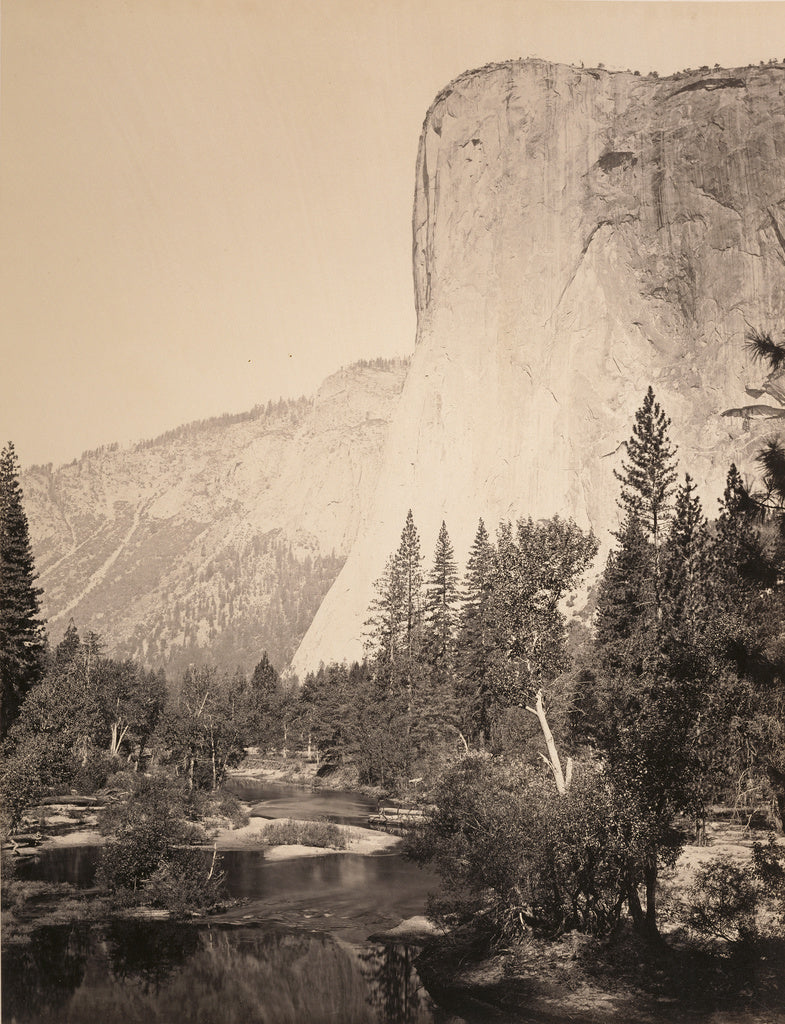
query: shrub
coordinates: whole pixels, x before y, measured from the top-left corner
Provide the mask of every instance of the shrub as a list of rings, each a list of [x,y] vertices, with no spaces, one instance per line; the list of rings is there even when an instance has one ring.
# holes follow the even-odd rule
[[[344,833],[336,824],[322,821],[307,821],[286,820],[273,822],[265,827],[261,838],[264,843],[271,846],[288,845],[300,845],[341,850],[346,849],[346,838]]]
[[[758,892],[748,867],[740,867],[727,856],[712,861],[700,870],[688,895],[689,907],[687,922],[690,928],[704,936],[718,938],[731,942],[739,942],[751,938],[755,932],[755,916],[758,903]]]
[[[76,762],[69,750],[62,744],[54,742],[47,734],[21,735],[15,744],[8,740],[4,746],[0,771],[0,805],[3,819],[2,824],[3,831],[11,831],[17,826],[25,810],[53,788],[70,785],[77,768]]]
[[[771,835],[767,844],[754,843],[752,863],[754,874],[760,888],[764,907],[775,927],[778,934],[785,934],[785,847],[777,843]]]
[[[424,828],[406,839],[406,854],[419,863],[433,863],[442,880],[445,895],[430,902],[434,915],[455,922],[472,920],[485,926],[493,940],[511,940],[529,929],[540,935],[555,936],[572,930],[607,935],[618,923],[633,879],[637,877],[649,838],[641,817],[615,791],[600,769],[589,764],[576,771],[569,794],[559,797],[550,776],[523,764],[509,764],[481,754],[464,758],[446,774],[436,791],[437,810]]]
[[[719,938],[736,945],[745,945],[763,938],[781,936],[785,928],[785,847],[777,844],[772,837],[767,844],[754,843],[751,863],[740,866],[727,857],[721,857],[704,866],[699,872],[688,896],[689,904],[687,923],[698,934],[712,938]]]
[[[101,830],[115,837],[101,851],[98,879],[121,904],[144,902],[165,907],[178,914],[214,904],[220,893],[224,876],[209,867],[202,851],[183,849],[187,844],[204,840],[203,832],[186,819],[189,803],[182,787],[163,777],[151,778],[141,777],[127,799],[105,810],[100,819]]]
[[[211,861],[206,858],[202,850],[182,848],[170,851],[167,857],[161,862],[145,884],[146,899],[154,906],[165,908],[176,916],[182,916],[195,910],[202,910],[215,906],[221,899],[223,892],[224,873],[220,870],[220,858],[214,856]]]
[[[118,762],[104,751],[94,750],[88,754],[85,763],[80,766],[75,775],[72,784],[79,794],[91,794],[104,787],[108,779],[117,770]]]
[[[220,791],[214,795],[213,812],[229,819],[233,828],[239,828],[248,824],[249,820],[248,814],[239,801],[233,794]]]

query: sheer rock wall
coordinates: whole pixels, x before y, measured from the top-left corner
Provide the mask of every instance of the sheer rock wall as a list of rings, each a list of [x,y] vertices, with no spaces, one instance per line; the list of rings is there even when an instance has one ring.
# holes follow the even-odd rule
[[[708,514],[713,515],[730,461],[751,472],[755,453],[777,423],[720,415],[743,402],[745,387],[759,383],[764,372],[751,364],[742,342],[749,327],[780,331],[785,315],[785,68],[775,67],[717,70],[665,79],[569,67],[531,59],[463,74],[437,97],[425,119],[418,152],[413,224],[414,283],[418,323],[415,353],[392,424],[374,501],[367,507],[352,551],[293,662],[300,673],[324,660],[358,657],[362,651],[362,627],[374,582],[398,541],[408,507],[412,508],[429,563],[442,517],[463,560],[481,515],[491,531],[502,517],[567,515],[595,531],[605,546],[617,521],[615,476],[636,409],[650,383],[670,418],[681,466],[696,478]]]

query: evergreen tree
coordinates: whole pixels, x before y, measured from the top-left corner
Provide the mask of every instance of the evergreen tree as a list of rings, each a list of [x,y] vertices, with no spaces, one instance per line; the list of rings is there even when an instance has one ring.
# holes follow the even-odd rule
[[[677,490],[674,508],[674,516],[665,552],[663,579],[664,602],[669,631],[680,647],[695,645],[704,618],[708,599],[709,573],[708,534],[707,525],[695,486],[690,475],[686,473],[684,485]]]
[[[387,561],[383,574],[375,581],[374,587],[376,594],[370,605],[370,614],[366,624],[366,647],[385,663],[394,666],[404,658],[419,656],[423,616],[422,599],[423,579],[419,535],[414,522],[412,511],[408,511],[399,547]]]
[[[723,607],[741,609],[761,587],[767,587],[776,582],[777,569],[767,557],[761,535],[760,511],[750,496],[735,465],[731,464],[727,476],[711,549],[715,599],[720,601]]]
[[[43,672],[46,640],[43,622],[40,617],[40,598],[43,590],[35,586],[36,574],[19,480],[19,467],[13,444],[9,442],[0,455],[0,737],[5,736],[15,718],[24,697],[32,685],[40,679]]]
[[[668,435],[669,420],[655,400],[653,389],[649,386],[641,408],[636,412],[632,435],[625,445],[629,462],[622,464],[622,473],[615,472],[615,476],[622,483],[619,505],[629,515],[637,515],[647,536],[657,550],[665,538],[671,514],[670,500],[676,479],[675,456],[676,449],[671,445]]]
[[[453,662],[458,595],[458,573],[453,550],[445,523],[442,522],[434,555],[433,567],[427,577],[425,597],[425,646],[428,659],[435,666],[450,667]]]
[[[490,615],[490,601],[494,552],[484,521],[480,519],[468,559],[463,583],[457,642],[458,690],[463,710],[461,715],[464,731],[474,739],[488,736],[491,725],[491,703],[488,683],[493,647],[493,636]]]
[[[422,590],[423,586],[422,561],[419,536],[411,509],[408,512],[402,533],[400,546],[396,557],[403,586],[404,613],[403,619],[405,650],[409,658],[418,653],[421,638],[422,616]]]
[[[374,583],[375,595],[370,604],[369,617],[366,621],[366,646],[370,653],[386,664],[393,665],[399,660],[403,650],[404,597],[405,589],[399,560],[396,554],[388,557],[383,573]]]
[[[655,597],[652,584],[653,547],[645,534],[638,516],[628,513],[617,536],[618,547],[609,554],[599,586],[594,629],[595,649],[604,670],[622,670],[639,676],[656,656],[656,630]]]
[[[69,618],[69,623],[62,640],[56,647],[54,657],[54,667],[58,670],[66,670],[74,661],[80,653],[81,649],[81,640],[73,618]]]
[[[250,682],[251,688],[257,691],[266,693],[271,695],[277,692],[279,684],[279,675],[270,661],[268,656],[267,651],[263,651],[261,658],[255,667]]]

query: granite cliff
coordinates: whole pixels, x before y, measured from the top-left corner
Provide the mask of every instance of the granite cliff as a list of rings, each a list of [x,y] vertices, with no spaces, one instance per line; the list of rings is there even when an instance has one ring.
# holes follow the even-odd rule
[[[460,76],[436,98],[424,121],[417,162],[413,225],[414,284],[418,322],[415,353],[392,423],[373,501],[364,506],[357,540],[296,655],[294,666],[301,672],[325,660],[357,657],[372,584],[398,540],[407,509],[412,507],[428,559],[443,517],[462,559],[481,515],[492,528],[502,518],[561,514],[594,529],[604,544],[617,521],[615,469],[636,409],[650,383],[669,416],[682,467],[696,478],[706,509],[713,513],[731,459],[749,471],[761,439],[773,424],[749,415],[724,416],[763,375],[750,362],[742,341],[749,327],[780,330],[785,314],[785,67],[773,66],[696,72],[665,78],[569,67],[530,59],[489,67]]]
[[[111,655],[138,657],[151,666],[163,666],[174,676],[191,662],[213,661],[227,668],[252,669],[265,649],[279,669],[287,664],[357,536],[361,508],[371,502],[388,426],[406,374],[406,361],[375,361],[342,370],[327,379],[314,398],[272,404],[241,414],[186,425],[153,440],[125,448],[110,444],[61,467],[31,467],[21,479],[51,642],[59,642],[71,616],[82,634],[91,629],[102,635]]]

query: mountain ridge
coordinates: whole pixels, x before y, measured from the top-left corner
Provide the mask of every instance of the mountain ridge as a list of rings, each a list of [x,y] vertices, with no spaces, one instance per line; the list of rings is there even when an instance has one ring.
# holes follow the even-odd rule
[[[79,629],[102,633],[112,655],[133,657],[176,674],[193,660],[219,661],[249,671],[266,648],[277,668],[284,669],[351,545],[359,518],[357,503],[366,500],[377,472],[382,440],[406,371],[407,360],[364,360],[330,376],[314,396],[260,406],[250,412],[196,421],[127,447],[109,444],[61,467],[33,466],[21,474],[31,538],[44,596],[44,611],[54,643],[73,617]]]

